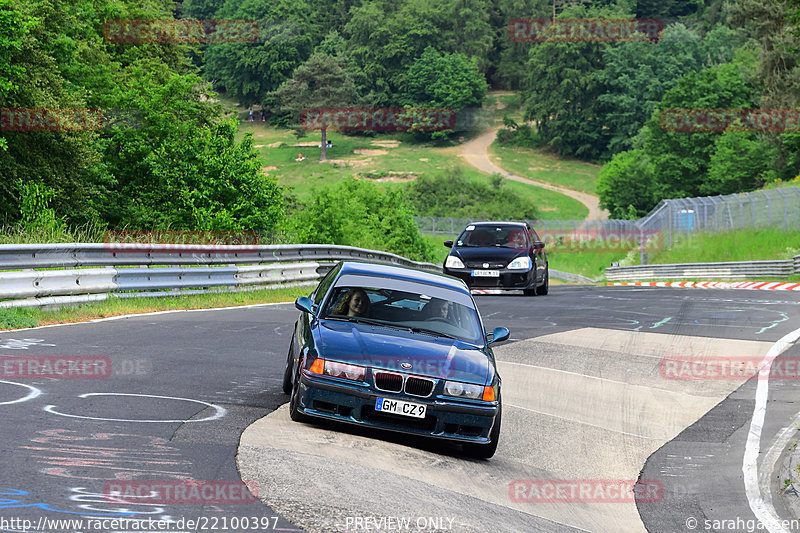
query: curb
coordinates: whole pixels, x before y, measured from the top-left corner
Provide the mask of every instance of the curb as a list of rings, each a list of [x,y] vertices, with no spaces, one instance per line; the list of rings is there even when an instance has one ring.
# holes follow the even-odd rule
[[[778,462],[777,475],[773,475],[772,488],[777,489],[778,501],[783,504],[784,509],[788,515],[796,519],[800,514],[800,494],[797,489],[799,483],[796,479],[800,462],[800,450],[797,449],[797,440],[795,443],[784,450]],[[787,485],[784,484],[784,480],[792,481]]]
[[[691,288],[714,289],[737,289],[760,290],[781,290],[800,291],[800,283],[772,282],[735,282],[713,281],[706,281],[702,282],[608,282],[607,286],[632,286],[655,287],[670,287]]]

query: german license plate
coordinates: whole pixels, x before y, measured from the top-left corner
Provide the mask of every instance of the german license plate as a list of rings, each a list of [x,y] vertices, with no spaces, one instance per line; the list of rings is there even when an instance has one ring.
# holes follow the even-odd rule
[[[499,277],[500,274],[498,270],[472,270],[472,277]]]
[[[418,418],[424,418],[426,413],[426,405],[413,403],[399,400],[378,397],[376,402],[375,409],[376,411],[401,415]]]

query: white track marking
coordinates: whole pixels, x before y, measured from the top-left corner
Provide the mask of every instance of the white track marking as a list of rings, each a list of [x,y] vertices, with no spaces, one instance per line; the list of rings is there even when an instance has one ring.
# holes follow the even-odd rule
[[[41,390],[35,387],[25,384],[18,383],[4,380],[0,380],[0,383],[4,383],[18,386],[26,388],[31,391],[26,396],[12,401],[0,402],[0,406],[21,403],[35,398],[42,394]]]
[[[800,337],[800,328],[786,335],[776,342],[765,356],[760,366],[760,375],[757,379],[757,386],[755,396],[755,405],[745,448],[742,469],[744,477],[744,483],[749,505],[756,517],[765,528],[772,533],[787,532],[774,509],[764,501],[760,488],[758,470],[758,458],[760,454],[760,443],[766,411],[769,389],[769,376],[773,360]]]
[[[125,396],[155,398],[192,402],[201,404],[212,408],[216,410],[215,414],[205,418],[194,420],[190,419],[170,420],[149,420],[129,419],[105,418],[93,417],[57,412],[54,405],[48,405],[43,408],[46,412],[66,417],[102,421],[134,422],[151,423],[173,423],[196,422],[203,422],[216,420],[226,415],[227,410],[219,406],[204,401],[186,398],[141,394],[119,393],[85,393],[77,397],[81,398],[86,398],[92,396]]]

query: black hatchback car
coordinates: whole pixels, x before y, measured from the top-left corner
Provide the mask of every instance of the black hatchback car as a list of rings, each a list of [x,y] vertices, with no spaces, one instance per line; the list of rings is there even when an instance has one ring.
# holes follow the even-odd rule
[[[523,290],[525,295],[546,295],[549,290],[549,272],[544,243],[526,222],[479,222],[470,224],[461,232],[456,241],[445,241],[444,246],[452,248],[443,265],[444,273],[461,279],[471,288]]]

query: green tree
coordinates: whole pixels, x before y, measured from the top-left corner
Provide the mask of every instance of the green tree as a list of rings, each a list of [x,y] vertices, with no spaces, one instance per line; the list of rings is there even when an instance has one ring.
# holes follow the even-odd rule
[[[698,132],[674,131],[670,128],[661,128],[659,111],[671,109],[701,109],[751,108],[754,102],[754,93],[743,72],[744,64],[753,59],[743,57],[741,62],[726,64],[686,75],[671,89],[666,93],[643,132],[643,139],[645,152],[657,169],[658,199],[697,196],[703,192],[703,186],[717,139],[721,134],[717,132]]]
[[[308,204],[294,214],[289,223],[290,232],[296,236],[296,242],[355,246],[391,252],[414,260],[429,261],[434,257],[431,247],[420,235],[407,202],[401,191],[397,189],[383,189],[368,181],[348,179],[341,182],[315,189]]]
[[[774,144],[758,138],[753,132],[745,132],[727,131],[715,141],[715,150],[710,159],[707,177],[701,187],[701,193],[708,195],[729,194],[753,190],[759,188],[778,177],[776,171],[773,167],[778,158],[777,148]]]
[[[313,12],[308,0],[273,0],[266,2],[259,0],[227,0],[216,16],[220,18],[254,20],[258,24],[259,36],[256,42],[209,44],[205,53],[204,69],[206,78],[213,81],[214,85],[239,101],[242,106],[249,106],[262,102],[267,93],[276,89],[291,76],[292,72],[309,57],[315,44],[321,37],[321,31],[313,22]]]
[[[481,106],[487,87],[484,77],[479,71],[476,64],[460,54],[442,54],[432,47],[427,47],[423,53],[411,66],[407,75],[404,89],[400,96],[401,104],[413,107],[420,106],[424,107],[445,108],[455,111],[474,111]],[[424,138],[443,139],[452,134],[454,130],[427,132],[422,131],[418,134]]]
[[[610,128],[610,137],[608,141],[608,152],[612,154],[632,148],[634,137],[649,118],[667,90],[671,88],[682,76],[697,69],[700,64],[700,36],[679,23],[667,28],[658,43],[642,42],[630,42],[606,48],[603,54],[604,67],[597,77],[606,89],[604,93],[598,96],[598,101],[603,107],[606,127]]]
[[[224,4],[226,0],[183,0],[180,5],[181,14],[185,17],[200,20],[205,20],[214,19],[217,12]]]
[[[636,0],[636,15],[641,18],[659,18],[685,16],[696,12],[704,7],[705,0]]]
[[[604,52],[604,67],[598,76],[607,91],[598,97],[605,115],[605,124],[611,133],[608,146],[608,155],[633,148],[637,133],[650,117],[667,90],[672,88],[682,76],[694,71],[732,61],[734,52],[744,43],[743,35],[729,28],[720,25],[701,38],[698,33],[679,23],[667,26],[658,42],[629,42],[606,48]]]
[[[517,218],[534,219],[538,218],[535,205],[524,201],[503,185],[502,177],[495,175],[489,184],[481,180],[467,178],[459,166],[429,176],[423,175],[408,186],[406,193],[415,213],[425,216],[435,216],[439,217],[458,216],[468,218],[487,218],[498,219]]]
[[[423,53],[428,46],[433,46],[442,53],[462,53],[471,61],[475,61],[483,75],[488,67],[488,58],[492,50],[494,32],[490,25],[490,6],[488,2],[475,0],[444,0],[440,2],[431,2],[427,0],[411,0],[400,2],[393,0],[373,0],[351,9],[351,17],[341,33],[347,41],[346,53],[350,67],[357,75],[354,79],[358,91],[377,106],[389,106],[397,104],[397,96],[405,85],[410,67]]]
[[[159,188],[151,193],[149,205],[136,201],[135,206],[143,211],[130,213],[129,219],[145,227],[152,220],[157,227],[223,231],[251,230],[274,231],[283,215],[283,200],[282,191],[277,182],[261,173],[261,164],[249,133],[241,142],[235,142],[236,124],[232,121],[225,121],[198,130],[196,135],[179,137],[162,144],[144,161],[154,182],[159,184]]]
[[[195,74],[176,74],[162,63],[152,60],[142,60],[125,68],[114,96],[120,104],[134,111],[137,122],[134,128],[111,129],[100,142],[105,169],[113,178],[97,200],[104,218],[114,226],[198,228],[209,229],[272,229],[284,207],[280,189],[277,184],[261,176],[257,153],[249,136],[237,143],[234,139],[235,127],[231,122],[221,121],[221,110],[211,102],[214,96]]]
[[[406,78],[405,87],[401,97],[401,104],[408,105],[440,106],[456,109],[480,106],[486,93],[487,85],[476,64],[471,62],[462,54],[442,54],[432,47],[427,47],[423,53],[410,67]]]
[[[646,215],[656,204],[656,188],[655,175],[656,169],[642,149],[637,149],[616,154],[603,168],[598,177],[596,188],[601,207],[608,210],[612,219],[635,219]]]
[[[275,103],[276,108],[281,112],[291,114],[297,124],[301,114],[307,108],[332,107],[340,107],[356,104],[356,91],[353,81],[347,72],[343,69],[342,60],[338,57],[327,55],[321,52],[315,52],[308,60],[296,69],[291,79],[287,80],[270,96]],[[321,151],[320,160],[325,160],[327,151],[327,124],[322,124]]]
[[[18,89],[18,84],[26,72],[25,66],[14,62],[15,56],[22,48],[24,39],[39,22],[29,13],[23,12],[15,0],[0,0],[0,102],[4,101],[10,94]],[[7,150],[7,143],[5,138],[0,137],[0,150]]]
[[[797,88],[800,83],[800,64],[797,59],[800,49],[800,32],[797,25],[799,20],[795,16],[798,4],[795,0],[740,0],[730,4],[731,23],[744,27],[759,44],[760,54],[758,65],[758,73],[762,95],[761,104],[767,107],[796,107],[800,102]]]
[[[87,5],[58,0],[29,2],[11,0],[5,2],[0,14],[0,30],[5,34],[0,39],[0,108],[85,108],[87,91],[81,84],[73,83],[67,78],[70,66],[75,64],[74,57],[81,52],[80,43],[80,10]],[[25,183],[41,179],[42,186],[56,191],[51,205],[55,211],[79,219],[86,208],[87,187],[86,180],[92,166],[98,159],[91,147],[97,133],[90,131],[24,131],[4,131],[1,139],[5,149],[0,151],[0,209],[11,223],[21,217],[18,181]]]
[[[516,40],[509,32],[509,24],[513,19],[528,18],[552,18],[552,0],[496,0],[492,15],[491,24],[495,31],[495,46],[491,54],[491,64],[487,76],[493,84],[508,89],[518,90],[524,86],[526,75],[525,65],[527,61],[529,52],[537,44]]]
[[[603,68],[603,51],[607,44],[588,42],[577,43],[545,42],[532,47],[526,69],[528,74],[523,92],[526,120],[536,122],[537,130],[542,139],[561,155],[570,155],[589,160],[596,160],[604,153],[610,132],[604,128],[602,109],[598,99],[606,90],[599,75]]]

